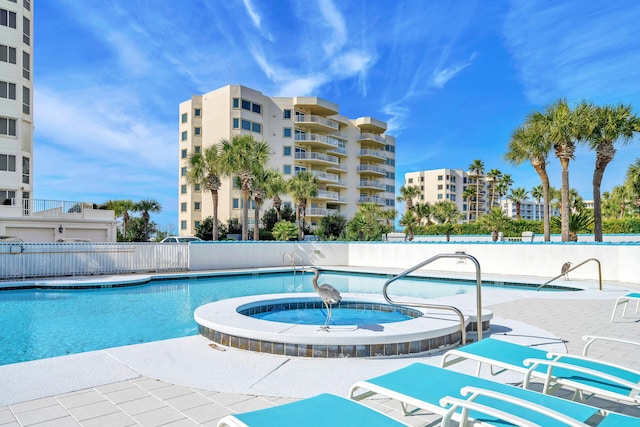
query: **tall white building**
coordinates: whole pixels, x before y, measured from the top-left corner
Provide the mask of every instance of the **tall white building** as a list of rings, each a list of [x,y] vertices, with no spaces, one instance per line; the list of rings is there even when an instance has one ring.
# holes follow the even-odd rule
[[[306,216],[312,226],[317,225],[323,216],[338,213],[349,219],[354,215],[361,203],[372,202],[382,207],[395,207],[395,138],[385,134],[387,124],[370,116],[350,119],[341,115],[337,104],[317,97],[269,97],[256,90],[239,85],[229,85],[202,95],[196,95],[179,105],[179,233],[183,235],[194,234],[199,223],[212,214],[211,194],[187,182],[188,159],[191,154],[239,134],[247,134],[269,143],[272,149],[269,166],[280,171],[287,180],[303,169],[312,172],[319,180],[318,196],[308,201]],[[226,177],[219,192],[219,220],[224,223],[231,218],[241,218],[241,194],[232,188],[230,180]],[[270,200],[262,205],[263,211],[271,208]],[[291,198],[281,195],[285,203],[291,204]],[[249,220],[250,224],[254,216],[250,206]]]
[[[33,45],[32,34],[33,15],[30,0],[5,0],[0,5],[0,204],[9,205],[20,199],[30,199],[33,189],[32,161],[33,145],[33,107],[32,103],[33,89],[32,58]]]
[[[404,186],[418,186],[421,194],[413,202],[428,203],[432,204],[446,200],[453,202],[463,215],[462,221],[466,222],[468,217],[471,223],[476,220],[476,202],[478,206],[478,214],[481,215],[489,211],[491,200],[492,183],[483,176],[476,176],[460,169],[435,169],[405,173]],[[479,179],[479,196],[473,198],[469,201],[464,198],[463,194],[468,185],[476,189],[476,179]],[[493,200],[495,205],[498,200]]]

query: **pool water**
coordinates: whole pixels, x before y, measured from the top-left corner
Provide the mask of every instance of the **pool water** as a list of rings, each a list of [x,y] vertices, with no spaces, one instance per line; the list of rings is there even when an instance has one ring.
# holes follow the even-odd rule
[[[152,282],[145,285],[115,288],[62,290],[48,289],[0,291],[0,365],[121,346],[194,335],[199,332],[193,315],[198,306],[223,299],[250,295],[297,292],[313,292],[311,274],[289,273],[253,274]],[[393,284],[393,294],[428,298],[475,292],[475,284],[449,281],[441,282],[405,278]],[[330,283],[341,292],[381,294],[387,276],[326,272],[321,272],[319,283]]]
[[[343,308],[333,307],[330,325],[365,325],[400,322],[413,318],[396,311],[364,310],[348,308]],[[255,314],[250,317],[268,321],[306,325],[324,325],[327,314],[327,310],[323,308],[311,308],[309,309],[295,309],[277,310]]]

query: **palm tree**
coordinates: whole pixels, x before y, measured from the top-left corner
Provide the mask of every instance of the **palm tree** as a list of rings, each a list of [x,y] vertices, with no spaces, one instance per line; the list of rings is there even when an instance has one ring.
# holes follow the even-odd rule
[[[467,203],[466,216],[467,214],[466,223],[470,223],[471,201],[472,198],[476,197],[476,190],[470,186],[468,186],[464,189],[462,194]]]
[[[523,187],[519,187],[510,190],[509,199],[511,199],[515,204],[516,215],[516,219],[520,219],[521,203],[526,199],[528,195],[528,191]]]
[[[569,192],[569,204],[571,213],[579,213],[585,210],[585,206],[584,199],[581,197],[576,189],[572,188]]]
[[[489,213],[481,217],[479,221],[479,224],[481,228],[491,232],[492,238],[494,242],[498,240],[499,233],[507,227],[511,221],[511,218],[506,215],[500,207],[493,207],[489,212]]]
[[[588,115],[589,107],[584,101],[573,110],[565,99],[561,99],[546,107],[543,113],[534,113],[544,128],[550,141],[552,142],[556,157],[559,159],[562,170],[562,190],[561,209],[562,225],[561,229],[562,241],[565,242],[569,240],[569,215],[570,211],[569,206],[569,164],[575,157],[576,141],[582,139],[587,129],[583,120]]]
[[[280,221],[281,215],[282,199],[280,198],[280,194],[284,194],[286,191],[286,183],[281,173],[272,173],[268,178],[265,183],[265,197],[273,199],[272,205],[276,212],[276,222]]]
[[[287,182],[287,187],[288,191],[291,195],[296,206],[296,217],[298,229],[298,234],[301,241],[304,237],[304,227],[306,215],[306,208],[308,199],[317,196],[318,192],[318,178],[308,171],[301,171]]]
[[[420,195],[421,189],[417,186],[401,186],[400,191],[401,195],[397,197],[397,201],[401,202],[404,201],[405,205],[405,210],[408,211],[413,209],[413,199]]]
[[[431,220],[432,206],[427,202],[423,203],[416,203],[413,208],[414,212],[415,212],[418,219],[418,224],[422,226],[422,220],[426,218],[426,224],[427,226],[431,224]]]
[[[531,193],[532,197],[536,200],[536,206],[534,218],[535,220],[539,220],[541,219],[540,208],[540,202],[544,197],[544,190],[542,185],[539,185],[532,188]]]
[[[415,228],[418,224],[418,220],[417,216],[413,210],[406,210],[403,215],[399,222],[400,225],[405,227],[405,235],[407,235],[407,240],[412,242],[414,238]]]
[[[593,217],[591,211],[586,211],[578,213],[571,212],[569,219],[569,242],[578,242],[578,233],[583,232],[590,232],[590,227],[593,223]],[[552,222],[554,226],[558,226],[558,217],[554,217]]]
[[[242,222],[242,240],[248,240],[248,213],[249,197],[253,184],[256,175],[260,174],[265,168],[268,162],[270,154],[270,148],[268,143],[263,141],[257,141],[250,135],[234,135],[230,141],[226,139],[221,141],[222,147],[220,156],[222,168],[227,175],[237,175],[240,180],[243,204],[242,209],[243,213]]]
[[[447,242],[449,242],[451,233],[453,229],[453,224],[458,222],[462,214],[458,210],[454,202],[445,200],[444,201],[440,201],[435,204],[432,209],[434,219],[441,224],[447,224],[450,226],[446,228],[446,234]]]
[[[133,201],[126,199],[128,200],[109,200],[103,205],[105,209],[113,210],[116,217],[122,217],[123,228],[122,233],[122,237],[126,236],[127,228],[127,224],[130,218],[129,211],[134,211],[135,204]]]
[[[513,164],[518,165],[527,160],[530,162],[541,180],[544,203],[544,215],[543,219],[544,241],[549,243],[550,239],[550,196],[549,192],[550,186],[548,174],[546,170],[547,161],[549,153],[552,147],[551,141],[547,134],[545,124],[542,116],[538,113],[529,116],[526,121],[525,125],[518,128],[512,134],[507,153],[505,155],[505,159]]]
[[[602,217],[600,189],[605,169],[613,159],[616,153],[615,142],[626,144],[633,138],[634,130],[636,133],[639,120],[631,111],[631,105],[620,105],[615,106],[595,107],[589,104],[590,127],[587,133],[586,141],[590,149],[596,152],[595,170],[593,175],[594,225],[594,241],[602,242]]]
[[[496,185],[503,173],[499,170],[494,168],[487,172],[487,178],[491,184],[491,194],[490,207],[492,208],[495,204],[495,193]]]
[[[393,209],[385,209],[380,212],[380,217],[384,222],[384,229],[385,235],[388,241],[388,233],[394,230],[392,223],[394,221],[398,214],[397,210]]]
[[[206,190],[210,191],[212,200],[213,211],[212,216],[212,237],[213,241],[218,241],[218,192],[221,186],[221,179],[223,171],[220,159],[220,145],[213,145],[208,147],[202,152],[193,153],[188,160],[187,183],[200,185]]]
[[[480,179],[484,173],[484,164],[482,160],[476,160],[472,161],[474,162],[469,166],[469,175],[475,177],[476,183],[476,222],[479,216],[480,194]]]
[[[640,207],[640,157],[635,162],[635,163],[630,166],[627,171],[625,185],[626,188],[625,191],[634,202],[635,200],[636,207]]]
[[[145,199],[135,204],[133,211],[142,212],[142,216],[144,223],[144,234],[145,242],[149,240],[148,226],[150,217],[149,211],[154,213],[159,212],[162,210],[160,203],[153,199]]]
[[[276,176],[281,177],[279,171],[274,169],[268,169],[256,174],[253,180],[252,185],[251,193],[253,197],[255,206],[254,213],[254,241],[259,241],[259,236],[260,210],[267,195],[267,186],[270,180],[274,180]]]
[[[497,189],[499,190],[500,204],[502,200],[502,196],[503,196],[507,195],[509,190],[511,186],[514,182],[512,178],[511,174],[503,174],[499,181]]]

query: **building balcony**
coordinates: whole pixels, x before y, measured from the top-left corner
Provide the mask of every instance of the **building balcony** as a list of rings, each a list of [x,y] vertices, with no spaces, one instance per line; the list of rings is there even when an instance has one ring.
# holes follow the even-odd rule
[[[310,172],[314,175],[314,176],[318,178],[319,182],[326,183],[328,182],[333,183],[337,183],[339,180],[339,175],[315,170]]]
[[[310,208],[306,210],[306,215],[310,217],[323,217],[328,215],[332,215],[339,214],[340,211],[336,209],[318,208]]]
[[[362,174],[371,174],[381,176],[386,176],[386,169],[375,165],[363,164],[362,164],[358,166],[358,172]]]
[[[327,151],[329,153],[334,154],[338,156],[346,157],[347,156],[347,152],[346,148],[342,147],[334,147],[336,148],[332,148]]]
[[[36,217],[59,218],[84,218],[107,219],[114,220],[114,212],[111,210],[98,209],[95,204],[88,202],[61,201],[53,200],[12,198],[5,200],[5,204],[0,205],[0,216],[13,217],[24,217],[29,216]]]
[[[339,131],[339,122],[334,120],[319,116],[315,115],[299,114],[295,114],[294,119],[295,124],[309,129],[327,132]]]
[[[347,182],[344,180],[338,179],[337,181],[333,182],[327,182],[327,187],[332,187],[347,188],[348,186]]]
[[[341,197],[339,192],[323,190],[318,190],[318,195],[314,198],[318,199],[329,200],[335,202],[346,202],[346,200],[345,199]]]
[[[382,198],[374,196],[361,196],[357,199],[359,204],[366,203],[372,203],[383,206],[387,203],[386,202],[384,198]]]
[[[386,146],[386,141],[385,137],[377,134],[367,133],[361,133],[358,139],[361,143],[365,143],[373,146],[378,148],[382,148]]]
[[[334,171],[339,173],[343,172],[347,172],[347,167],[339,163],[338,164],[330,165],[327,166],[327,170],[330,171]]]
[[[358,188],[363,189],[371,189],[382,190],[384,191],[386,187],[385,184],[379,181],[375,180],[360,180],[359,183]]]
[[[338,157],[316,152],[296,152],[294,158],[295,160],[304,161],[312,164],[329,165],[338,165],[339,161]]]
[[[336,132],[331,132],[326,135],[343,140],[348,141],[348,136],[345,132],[335,131]]]
[[[364,132],[371,132],[369,131],[381,133],[386,131],[387,127],[386,123],[374,118],[370,117],[360,117],[355,120],[355,124]]]
[[[316,114],[325,115],[325,116],[338,114],[339,110],[339,106],[336,104],[318,97],[293,97],[293,105],[299,108],[312,113],[312,114]]]
[[[342,141],[339,140],[330,136],[316,134],[314,133],[302,133],[304,134],[297,133],[294,138],[296,142],[305,144],[312,147],[317,147],[330,149],[334,148],[338,148]]]
[[[384,152],[376,150],[370,149],[361,149],[358,156],[359,157],[364,160],[370,160],[384,162],[386,158],[386,156]]]

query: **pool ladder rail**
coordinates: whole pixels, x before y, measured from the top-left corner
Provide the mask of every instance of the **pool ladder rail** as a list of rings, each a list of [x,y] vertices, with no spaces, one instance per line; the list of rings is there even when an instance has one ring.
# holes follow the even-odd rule
[[[295,276],[297,264],[296,261],[297,259],[300,263],[300,270],[304,272],[304,264],[303,260],[300,255],[299,255],[294,251],[295,252],[287,253],[283,253],[283,257],[282,264],[284,266],[288,265],[293,269],[294,275]],[[288,258],[289,262],[287,265],[286,258]]]
[[[482,339],[482,317],[481,294],[481,272],[480,265],[476,258],[463,252],[458,252],[451,254],[438,254],[408,269],[386,281],[383,287],[383,295],[385,299],[389,304],[394,305],[410,306],[423,308],[452,311],[457,314],[461,324],[460,328],[461,330],[462,345],[466,345],[466,327],[463,313],[457,308],[453,306],[437,304],[424,304],[413,302],[405,302],[391,299],[387,292],[389,285],[395,281],[406,276],[414,271],[439,259],[445,258],[468,259],[474,263],[476,271],[476,279],[477,291],[476,295],[477,305],[477,337],[478,341]]]
[[[570,272],[578,268],[591,261],[596,262],[598,267],[598,272],[599,290],[602,291],[603,289],[602,285],[602,281],[601,264],[599,260],[595,258],[590,258],[570,268],[566,271],[553,278],[546,282],[536,288],[536,292],[537,291],[546,286],[556,280],[566,275]]]

